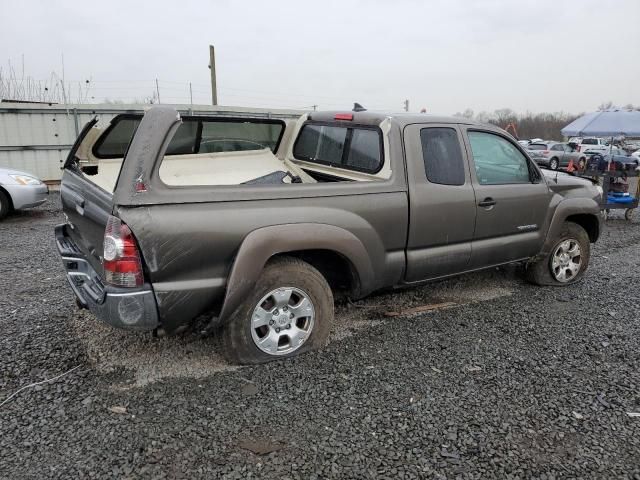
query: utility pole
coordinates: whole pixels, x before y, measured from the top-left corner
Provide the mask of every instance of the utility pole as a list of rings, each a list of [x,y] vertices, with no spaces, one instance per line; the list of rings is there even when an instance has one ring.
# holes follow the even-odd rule
[[[408,112],[409,110],[409,101],[407,98],[404,102],[404,108],[405,112]]]
[[[192,88],[192,84],[193,83],[189,82],[190,99],[190,101],[191,106],[193,106],[193,99]]]
[[[161,103],[160,98],[159,87],[158,80],[156,77],[155,81],[156,87],[156,91],[158,102],[159,105]]]
[[[214,106],[218,105],[217,94],[216,68],[215,65],[215,53],[214,46],[210,44],[209,49],[210,57],[210,61],[209,65],[211,77],[212,102]]]
[[[316,104],[312,105],[313,110],[316,111],[318,106],[319,105]]]

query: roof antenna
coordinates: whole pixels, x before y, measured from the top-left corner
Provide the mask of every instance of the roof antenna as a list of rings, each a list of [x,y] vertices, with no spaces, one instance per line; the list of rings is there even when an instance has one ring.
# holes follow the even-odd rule
[[[359,112],[366,111],[366,108],[365,108],[360,104],[356,102],[355,101],[352,112]]]

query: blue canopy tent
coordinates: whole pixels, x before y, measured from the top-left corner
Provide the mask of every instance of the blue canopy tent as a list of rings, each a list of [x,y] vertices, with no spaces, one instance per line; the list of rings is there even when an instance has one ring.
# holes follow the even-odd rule
[[[609,193],[610,183],[620,175],[610,171],[612,158],[611,151],[614,137],[640,137],[640,111],[636,111],[617,109],[613,109],[586,114],[564,127],[560,132],[567,137],[585,137],[589,136],[602,137],[611,137],[612,140],[607,158],[607,168],[604,174],[605,179],[603,183],[603,202],[600,207],[606,212],[611,209],[626,208],[625,219],[630,220],[634,209],[638,207],[640,195],[640,182],[635,197],[630,197],[628,193],[617,196]],[[631,176],[637,176],[638,172],[624,172],[624,177]]]
[[[587,136],[608,137],[615,137],[619,136],[630,137],[640,137],[640,111],[620,110],[607,110],[587,114],[582,116],[563,128],[560,133],[567,137],[583,137]]]

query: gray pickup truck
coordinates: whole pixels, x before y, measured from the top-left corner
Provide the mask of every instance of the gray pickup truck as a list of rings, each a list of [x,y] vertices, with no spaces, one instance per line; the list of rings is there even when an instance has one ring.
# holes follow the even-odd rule
[[[60,195],[67,222],[55,228],[56,243],[78,304],[113,326],[138,330],[177,332],[204,320],[218,336],[224,353],[233,362],[257,363],[295,355],[326,344],[333,317],[335,291],[358,299],[378,290],[403,287],[514,262],[523,262],[529,280],[540,285],[569,285],[581,279],[589,263],[590,243],[597,240],[601,230],[600,189],[588,181],[557,172],[542,172],[513,138],[498,128],[458,118],[366,112],[312,112],[297,119],[286,119],[180,116],[174,108],[158,106],[141,115],[119,115],[105,128],[99,128],[95,120],[86,125],[65,162]]]

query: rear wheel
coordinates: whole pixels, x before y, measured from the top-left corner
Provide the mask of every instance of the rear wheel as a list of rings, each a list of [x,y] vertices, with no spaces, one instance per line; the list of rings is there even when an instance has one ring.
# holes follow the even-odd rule
[[[252,292],[220,333],[222,353],[231,362],[245,364],[255,364],[295,356],[308,351],[320,348],[327,343],[334,312],[333,297],[330,287],[320,272],[310,265],[296,258],[286,257],[269,262],[263,271]]]
[[[559,162],[557,158],[553,158],[550,160],[549,167],[552,170],[557,170],[559,165]]]
[[[581,280],[588,266],[590,255],[590,242],[587,232],[578,224],[571,222],[566,222],[555,241],[550,253],[527,266],[527,279],[531,282],[539,285],[562,286],[571,284]]]
[[[9,199],[7,195],[2,191],[0,191],[0,220],[1,220],[7,216],[11,208],[10,200]]]

